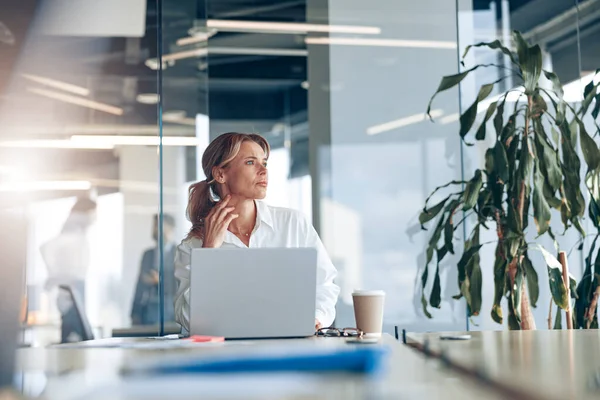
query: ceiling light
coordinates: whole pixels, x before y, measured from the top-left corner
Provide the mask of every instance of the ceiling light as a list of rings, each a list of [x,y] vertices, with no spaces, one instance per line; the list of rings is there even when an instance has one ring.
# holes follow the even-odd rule
[[[212,47],[208,49],[208,54],[226,54],[249,55],[279,56],[290,56],[305,57],[308,55],[308,51],[305,49],[293,49],[271,48],[233,47]]]
[[[170,62],[183,59],[197,57],[205,56],[209,53],[206,47],[205,47],[195,49],[168,54],[163,55],[162,58],[163,62]]]
[[[158,63],[157,58],[150,58],[145,61],[145,65],[149,68],[153,70],[158,70],[159,66]],[[167,65],[163,61],[163,64],[162,69],[166,69]]]
[[[68,191],[83,190],[87,190],[91,189],[91,182],[87,181],[28,181],[24,182],[16,182],[0,183],[0,192],[25,192],[48,191],[64,190]]]
[[[447,49],[457,49],[457,44],[453,41],[438,41],[416,40],[390,39],[351,38],[333,37],[310,37],[305,39],[305,44],[328,45],[342,45],[359,46],[382,47],[424,48]]]
[[[245,21],[231,20],[214,20],[208,19],[206,27],[215,28],[221,31],[238,32],[284,33],[295,34],[305,34],[309,32],[334,33],[361,34],[381,34],[381,29],[377,27],[318,24],[296,23],[274,22]]]
[[[186,112],[182,110],[171,110],[163,112],[162,117],[163,121],[168,122],[181,124],[186,125],[195,126],[196,122],[194,118],[187,118]]]
[[[70,138],[75,143],[90,145],[107,145],[116,146],[135,145],[158,146],[160,142],[160,138],[157,136],[131,136],[109,135],[75,135]],[[196,146],[200,144],[200,142],[198,138],[191,136],[168,136],[162,138],[162,144],[165,146]]]
[[[426,113],[419,113],[399,119],[370,127],[366,130],[368,135],[374,135],[417,123],[424,121],[427,117]],[[432,117],[438,117],[444,114],[442,109],[436,109],[431,111]]]
[[[150,105],[157,104],[159,101],[160,96],[158,94],[152,93],[144,93],[137,95],[136,100],[136,101],[142,104],[148,104]]]
[[[207,30],[202,27],[197,28],[193,28],[188,31],[189,37],[180,38],[176,42],[177,46],[182,46],[191,44],[195,43],[204,42],[217,33],[217,29],[211,29]]]
[[[164,111],[162,115],[164,121],[173,121],[180,120],[186,117],[186,112],[183,110],[170,110],[168,111]]]
[[[89,89],[64,82],[44,77],[31,74],[20,74],[25,78],[31,81],[47,86],[51,87],[83,96],[88,96],[90,93]]]
[[[27,91],[43,96],[68,103],[104,112],[116,115],[123,115],[124,112],[122,108],[78,97],[71,95],[38,88],[27,88]]]
[[[0,147],[17,148],[44,148],[67,149],[111,149],[115,147],[107,143],[101,144],[103,143],[77,143],[70,140],[54,139],[33,139],[31,140],[22,140],[0,141]]]
[[[200,48],[173,53],[162,55],[162,69],[166,69],[168,65],[173,63],[178,60],[205,56],[209,53],[206,47]],[[158,70],[159,66],[157,58],[150,58],[145,61],[145,65],[149,68],[153,70]]]

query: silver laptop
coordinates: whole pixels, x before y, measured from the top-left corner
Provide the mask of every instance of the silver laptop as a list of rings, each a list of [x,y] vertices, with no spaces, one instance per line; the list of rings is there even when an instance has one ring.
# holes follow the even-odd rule
[[[315,305],[316,301],[316,272],[317,254],[314,248],[261,248],[259,249],[193,249],[191,257],[190,307],[190,335],[200,335],[221,336],[229,339],[306,337],[314,334]]]

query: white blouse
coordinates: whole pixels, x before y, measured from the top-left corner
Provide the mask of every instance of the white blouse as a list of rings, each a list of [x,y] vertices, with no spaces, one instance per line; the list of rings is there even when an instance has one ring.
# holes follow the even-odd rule
[[[255,227],[251,235],[248,247],[237,237],[227,230],[222,248],[229,248],[233,247],[244,248],[287,247],[289,248],[310,247],[317,249],[317,281],[315,318],[325,327],[331,326],[335,318],[335,307],[340,289],[334,282],[337,272],[313,226],[303,214],[294,210],[270,206],[261,201],[256,201],[257,215]],[[202,248],[202,240],[195,238],[182,240],[177,249],[175,257],[175,276],[179,284],[174,304],[176,321],[189,331],[190,258],[192,248]]]

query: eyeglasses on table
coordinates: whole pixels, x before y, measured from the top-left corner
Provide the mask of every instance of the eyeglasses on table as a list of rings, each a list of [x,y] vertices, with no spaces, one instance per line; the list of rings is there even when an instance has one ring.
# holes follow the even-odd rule
[[[331,327],[321,328],[315,332],[315,336],[326,337],[352,337],[363,338],[363,332],[356,328],[344,328],[340,329]]]

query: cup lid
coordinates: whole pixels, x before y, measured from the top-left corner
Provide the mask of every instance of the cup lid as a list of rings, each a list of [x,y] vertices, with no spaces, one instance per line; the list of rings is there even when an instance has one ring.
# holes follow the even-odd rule
[[[385,296],[385,292],[382,290],[356,290],[351,294],[354,296]]]

